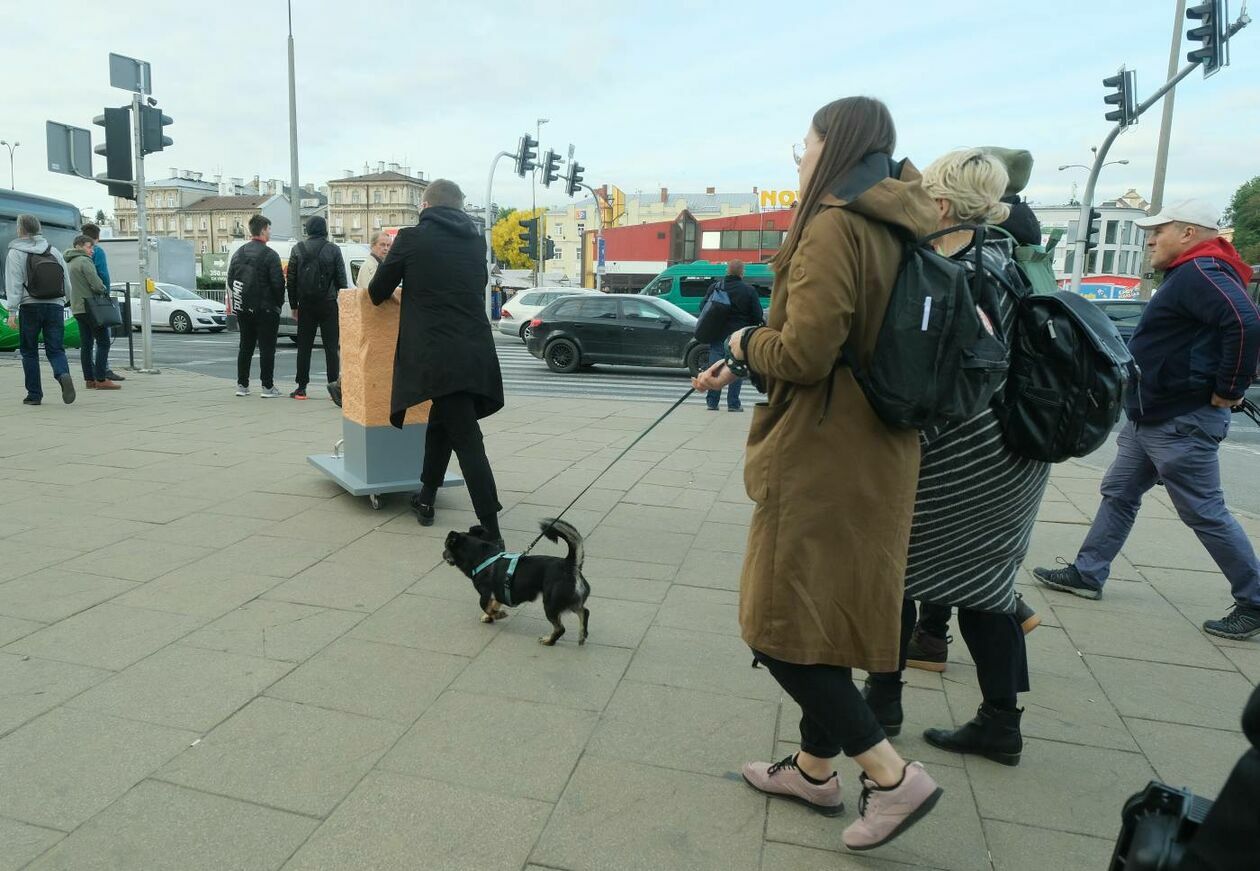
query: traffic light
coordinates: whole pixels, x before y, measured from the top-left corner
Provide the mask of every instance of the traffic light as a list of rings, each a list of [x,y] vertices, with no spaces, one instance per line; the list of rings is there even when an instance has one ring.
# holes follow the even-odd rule
[[[518,234],[520,242],[520,252],[531,259],[538,259],[538,234],[539,218],[535,217],[530,219],[517,221],[519,225],[526,228],[526,232]]]
[[[566,194],[572,198],[583,180],[584,167],[571,159],[566,177]]]
[[[558,175],[560,156],[550,148],[544,155],[542,182],[546,188],[560,177]]]
[[[93,120],[94,125],[102,126],[105,131],[105,141],[95,147],[94,152],[106,157],[106,171],[105,178],[112,180],[106,182],[110,195],[135,200],[134,186],[129,183],[133,178],[130,107],[104,108],[104,114],[96,116]]]
[[[1201,47],[1191,50],[1186,56],[1188,62],[1202,64],[1205,79],[1229,63],[1227,34],[1228,28],[1228,15],[1227,0],[1210,0],[1191,7],[1186,10],[1187,19],[1200,22],[1199,26],[1187,30],[1187,37],[1192,43],[1199,42]]]
[[[142,103],[140,107],[141,153],[145,155],[163,150],[166,146],[173,145],[173,140],[163,134],[163,128],[173,123],[172,119],[155,106],[147,105]]]
[[[548,260],[555,259],[555,244],[552,239],[549,237],[544,240],[544,253],[543,260]]]
[[[523,177],[537,167],[537,154],[538,140],[531,137],[527,133],[520,138],[515,167],[518,176]]]
[[[1089,212],[1088,218],[1084,232],[1084,242],[1086,254],[1098,246],[1098,235],[1099,231],[1098,222],[1101,218],[1101,212],[1097,209],[1091,208]]]
[[[1136,71],[1122,67],[1116,75],[1103,79],[1104,88],[1114,88],[1116,92],[1107,94],[1104,98],[1105,104],[1117,107],[1105,114],[1105,120],[1118,122],[1121,127],[1127,127],[1137,122],[1136,79]]]

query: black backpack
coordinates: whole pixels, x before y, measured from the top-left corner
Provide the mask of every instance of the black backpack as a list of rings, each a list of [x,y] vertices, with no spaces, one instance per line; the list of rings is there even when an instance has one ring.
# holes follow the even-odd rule
[[[1050,463],[1087,455],[1104,443],[1123,409],[1126,388],[1135,384],[1141,373],[1114,323],[1093,302],[1069,290],[1046,294],[1033,293],[1026,285],[1019,291],[1014,335],[1010,345],[1011,366],[1003,397],[996,409],[1008,447],[1019,456]]]
[[[325,241],[313,255],[306,242],[302,242],[302,250],[304,255],[301,259],[298,276],[298,293],[299,299],[311,301],[325,299],[333,280],[333,269],[332,258],[323,256],[332,243]]]
[[[49,243],[42,253],[27,253],[25,290],[32,299],[53,300],[65,296],[65,268],[52,251],[52,247]]]
[[[695,338],[700,342],[711,343],[723,340],[728,336],[725,329],[730,320],[732,309],[731,301],[723,279],[713,285],[709,291],[698,316],[694,331]]]
[[[841,361],[849,366],[876,414],[892,427],[924,430],[968,420],[988,407],[1005,379],[1009,362],[1006,344],[994,331],[1000,327],[987,274],[981,262],[985,228],[962,224],[905,243],[903,257],[868,368],[856,366],[853,355],[845,351]],[[964,229],[976,231],[972,243],[951,258],[938,253],[930,246],[933,239]],[[968,270],[960,259],[974,256],[974,269]]]

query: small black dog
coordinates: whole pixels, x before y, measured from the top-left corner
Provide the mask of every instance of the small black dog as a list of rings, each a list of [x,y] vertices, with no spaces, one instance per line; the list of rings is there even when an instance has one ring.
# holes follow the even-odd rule
[[[560,618],[564,612],[571,611],[579,616],[580,630],[579,644],[584,644],[588,634],[589,611],[585,606],[591,588],[582,574],[583,538],[572,525],[558,519],[546,519],[541,522],[542,533],[553,542],[564,540],[569,547],[566,557],[503,554],[498,546],[486,540],[484,528],[475,525],[466,533],[451,531],[446,538],[443,557],[447,563],[458,568],[471,579],[480,596],[483,623],[506,617],[500,606],[514,607],[542,596],[544,612],[553,629],[552,634],[539,638],[541,644],[552,646],[566,633]]]

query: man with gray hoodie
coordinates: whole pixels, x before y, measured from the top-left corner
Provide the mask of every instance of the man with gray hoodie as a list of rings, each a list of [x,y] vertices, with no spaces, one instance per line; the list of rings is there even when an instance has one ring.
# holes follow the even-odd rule
[[[61,388],[63,401],[68,404],[75,400],[75,389],[64,348],[64,312],[71,290],[69,272],[62,254],[41,235],[42,227],[35,215],[23,214],[17,217],[17,237],[9,243],[5,271],[9,327],[20,331],[20,352],[23,365],[27,395],[23,403],[35,407],[42,403],[43,392],[38,359],[39,341],[42,334],[46,357]]]

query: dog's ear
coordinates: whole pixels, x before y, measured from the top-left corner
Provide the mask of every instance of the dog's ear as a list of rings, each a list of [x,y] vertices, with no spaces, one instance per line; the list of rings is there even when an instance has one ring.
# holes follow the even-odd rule
[[[480,538],[484,538],[485,532],[484,528],[480,525],[474,525],[468,529],[468,534]]]

